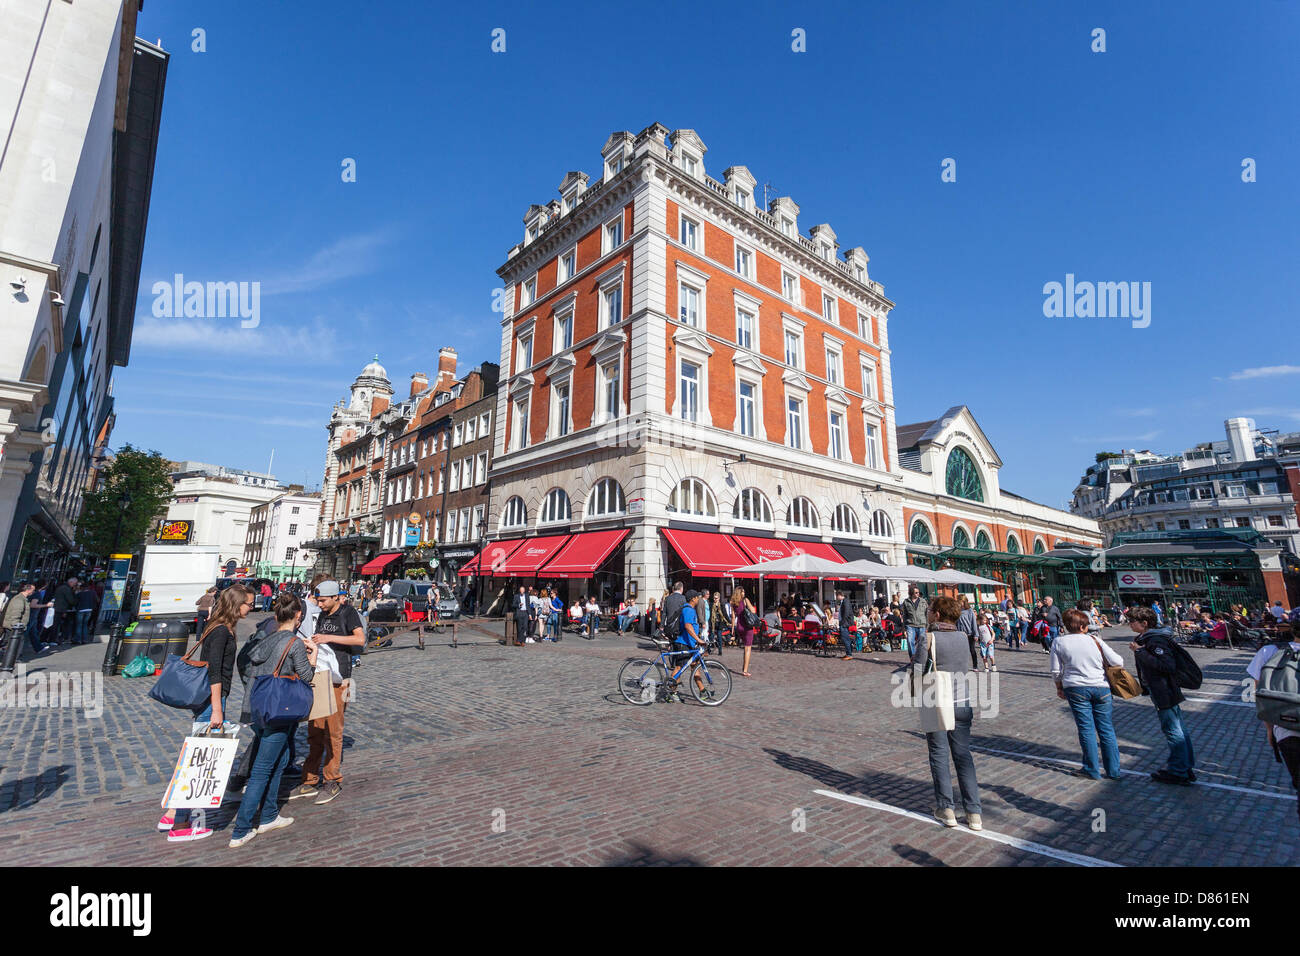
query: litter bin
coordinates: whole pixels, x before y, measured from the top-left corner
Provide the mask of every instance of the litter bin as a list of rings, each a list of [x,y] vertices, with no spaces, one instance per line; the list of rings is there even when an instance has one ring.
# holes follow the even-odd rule
[[[184,655],[189,645],[188,619],[152,619],[138,621],[130,633],[123,636],[112,672],[114,676],[120,675],[123,668],[142,653],[149,657],[155,664],[155,670],[161,668],[169,654]]]

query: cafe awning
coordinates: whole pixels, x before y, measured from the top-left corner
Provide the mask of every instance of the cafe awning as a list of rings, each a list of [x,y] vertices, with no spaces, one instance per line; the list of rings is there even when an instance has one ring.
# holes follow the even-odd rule
[[[397,552],[383,553],[368,562],[360,569],[359,573],[363,575],[368,575],[377,574],[391,563],[402,556],[403,552],[399,551]]]
[[[517,577],[532,578],[538,576],[540,568],[555,555],[570,538],[568,534],[524,538],[508,557],[499,562],[490,562],[490,571],[484,572],[496,577]]]
[[[573,536],[556,554],[544,568],[541,576],[563,578],[590,578],[630,532],[629,528],[608,530],[582,533]]]
[[[487,545],[458,571],[460,576],[468,576],[474,574],[484,574],[491,576],[493,567],[506,560],[521,543],[522,539],[508,541],[494,542]],[[480,571],[480,566],[485,561],[487,565],[488,571]]]
[[[719,533],[666,528],[661,532],[692,572],[723,576],[732,568],[752,563],[737,545],[731,536]]]

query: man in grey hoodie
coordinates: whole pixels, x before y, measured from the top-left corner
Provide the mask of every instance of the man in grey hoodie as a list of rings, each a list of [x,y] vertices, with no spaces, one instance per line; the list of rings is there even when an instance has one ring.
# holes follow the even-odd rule
[[[256,756],[250,771],[242,802],[231,832],[230,848],[242,846],[259,833],[290,826],[294,819],[279,815],[279,788],[288,759],[288,741],[298,728],[296,723],[286,726],[260,727],[254,723]],[[314,674],[317,652],[314,642],[297,636],[296,630],[303,616],[303,605],[296,595],[283,591],[273,601],[272,609],[277,623],[277,631],[253,645],[249,652],[249,666],[243,710],[250,714],[253,687],[259,677],[277,674],[284,676],[296,675],[299,680],[310,683]]]

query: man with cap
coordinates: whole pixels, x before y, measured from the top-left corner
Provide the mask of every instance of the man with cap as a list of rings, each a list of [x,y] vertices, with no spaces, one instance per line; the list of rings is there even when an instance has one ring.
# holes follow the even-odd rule
[[[700,633],[699,615],[704,612],[699,606],[701,593],[693,589],[684,592],[684,602],[680,614],[680,626],[673,640],[673,650],[676,654],[687,655],[693,654],[698,644]],[[709,693],[705,688],[701,677],[696,673],[695,681],[702,695]],[[685,657],[677,657],[675,661],[674,669],[685,661]]]
[[[347,701],[352,695],[352,653],[365,644],[365,629],[360,616],[354,607],[343,601],[339,584],[331,579],[319,582],[313,593],[320,610],[316,620],[314,642],[328,645],[334,651],[343,682],[334,688],[337,707],[335,715],[308,721],[308,737],[309,751],[303,766],[302,784],[290,792],[290,799],[316,796],[315,804],[321,805],[332,801],[342,790],[341,762],[343,746],[344,715]],[[324,781],[321,785],[322,760]]]

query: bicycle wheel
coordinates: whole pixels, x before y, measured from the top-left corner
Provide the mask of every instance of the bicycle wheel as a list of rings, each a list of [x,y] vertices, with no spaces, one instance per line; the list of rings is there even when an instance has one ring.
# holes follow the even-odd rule
[[[649,705],[655,702],[666,679],[666,675],[662,663],[657,660],[636,659],[627,661],[620,669],[618,679],[620,693],[629,703],[637,705]]]
[[[718,660],[707,660],[698,664],[693,668],[690,681],[692,693],[697,701],[706,706],[717,706],[724,702],[730,694],[732,686],[732,677],[730,671]],[[703,685],[703,691],[697,682],[697,678]]]

